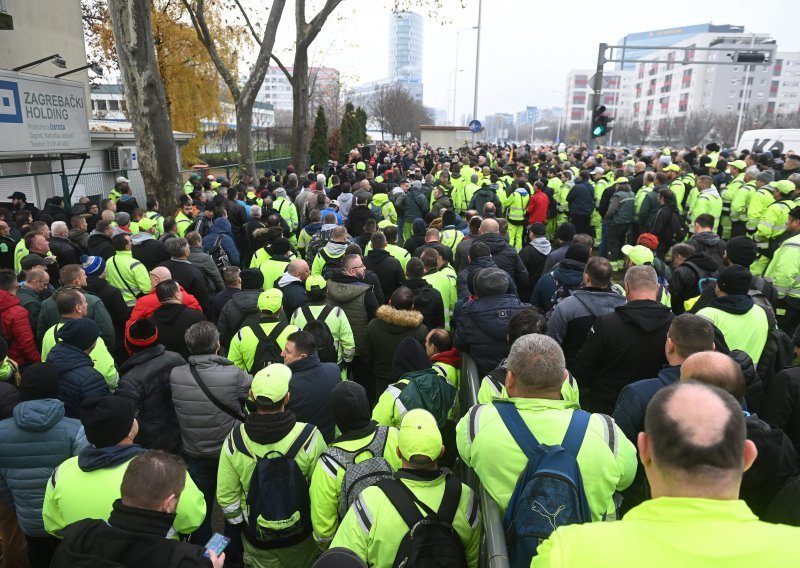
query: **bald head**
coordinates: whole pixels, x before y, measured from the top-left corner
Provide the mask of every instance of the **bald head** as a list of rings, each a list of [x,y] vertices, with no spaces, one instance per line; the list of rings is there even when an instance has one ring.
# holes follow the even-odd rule
[[[703,351],[689,356],[681,366],[680,378],[682,382],[695,381],[715,386],[727,392],[739,401],[743,398],[745,387],[745,379],[740,366],[734,359],[727,355],[713,351]]]
[[[691,382],[675,384],[660,390],[648,405],[645,420],[645,431],[638,436],[640,456],[652,488],[653,497],[668,496],[703,497],[722,499],[737,499],[743,471],[751,465],[756,456],[755,445],[745,439],[745,422],[741,407],[731,395],[715,386]]]
[[[494,219],[486,219],[481,222],[479,234],[499,234],[499,226],[498,222]]]
[[[172,276],[170,271],[167,267],[157,266],[152,270],[150,272],[150,277],[153,287],[160,282],[172,279]]]
[[[331,234],[331,241],[338,243],[347,243],[347,229],[343,226],[338,226],[334,228]]]
[[[305,260],[299,259],[294,259],[288,264],[287,271],[289,274],[298,278],[303,281],[307,279],[309,275],[309,268],[308,264]]]

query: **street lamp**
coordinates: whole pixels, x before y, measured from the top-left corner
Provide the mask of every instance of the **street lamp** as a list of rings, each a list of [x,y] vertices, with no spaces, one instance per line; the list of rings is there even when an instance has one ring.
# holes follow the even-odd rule
[[[478,104],[479,69],[480,55],[481,22],[482,20],[482,0],[479,0],[478,24],[477,27],[476,54],[475,84],[474,87],[473,114],[473,120],[477,120]],[[474,131],[472,137],[472,145],[475,146],[476,134]]]
[[[17,67],[13,68],[15,72],[32,67],[44,62],[52,60],[53,64],[58,67],[64,69],[66,68],[66,62],[58,53],[45,57]]]
[[[737,122],[736,133],[734,143],[738,145],[739,138],[744,112],[749,96],[750,88],[749,83],[749,79],[751,64],[746,64],[745,69],[744,82],[742,94],[742,99],[740,103],[740,107]],[[753,48],[755,41],[755,34],[751,34],[751,40],[750,47]],[[737,56],[737,61],[740,59]]]
[[[81,71],[86,69],[90,69],[93,73],[99,76],[103,76],[103,69],[99,64],[95,63],[87,63],[87,64],[71,70],[54,75],[54,78],[58,78]]]
[[[458,74],[461,70],[458,69],[459,46],[460,36],[461,32],[477,29],[477,26],[470,26],[457,31],[456,53],[454,74],[453,93],[452,120],[452,124],[455,125],[455,121],[457,97],[457,92]]]

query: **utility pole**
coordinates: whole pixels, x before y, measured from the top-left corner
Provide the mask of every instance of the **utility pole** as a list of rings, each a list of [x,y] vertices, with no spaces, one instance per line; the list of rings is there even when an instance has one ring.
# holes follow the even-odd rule
[[[458,67],[459,50],[460,34],[465,31],[476,29],[478,26],[472,26],[461,29],[457,33],[456,52],[453,85],[453,95],[452,118],[452,125],[455,125],[457,98],[457,89],[459,68]]]
[[[749,96],[750,87],[749,84],[749,77],[751,65],[747,64],[746,67],[744,78],[743,92],[739,110],[735,137],[734,142],[738,147],[738,143],[743,119],[743,117]],[[750,48],[754,48],[755,34],[752,34]]]
[[[479,71],[480,55],[481,24],[482,18],[482,0],[479,0],[479,8],[477,30],[476,53],[475,76],[473,108],[473,120],[477,120],[478,106]],[[472,145],[475,146],[476,140],[476,133],[472,132]]]

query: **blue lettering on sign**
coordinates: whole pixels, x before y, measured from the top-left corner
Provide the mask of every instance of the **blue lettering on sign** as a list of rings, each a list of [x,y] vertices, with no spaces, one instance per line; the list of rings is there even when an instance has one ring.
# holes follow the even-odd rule
[[[16,82],[0,80],[0,123],[23,123],[22,110],[19,93],[18,85]]]

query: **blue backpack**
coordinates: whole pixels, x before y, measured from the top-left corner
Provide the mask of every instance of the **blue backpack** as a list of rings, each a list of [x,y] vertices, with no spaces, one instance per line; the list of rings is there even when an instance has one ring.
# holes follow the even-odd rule
[[[512,567],[530,566],[531,560],[537,553],[538,546],[559,526],[591,522],[591,515],[578,464],[576,458],[587,429],[591,415],[585,411],[575,410],[564,438],[560,445],[549,446],[539,443],[523,420],[513,403],[495,400],[493,404],[511,435],[528,458],[528,463],[519,478],[506,510],[504,522]]]

